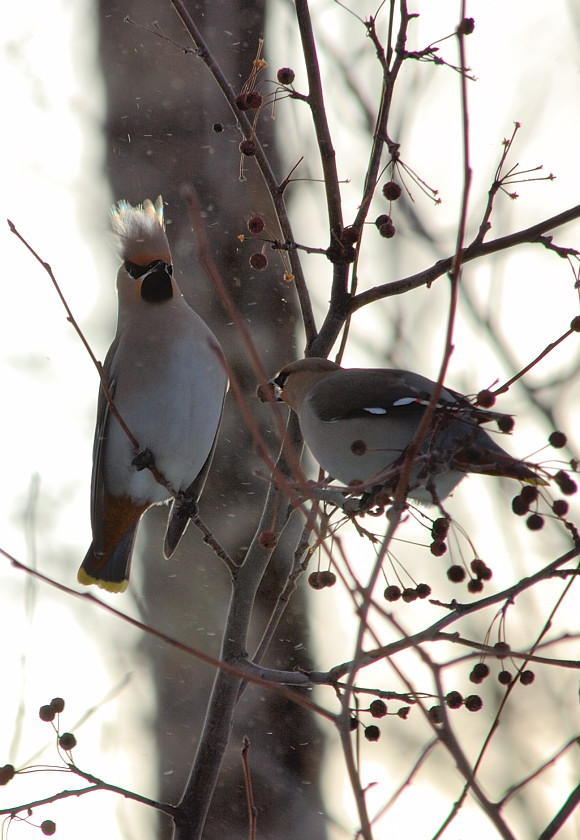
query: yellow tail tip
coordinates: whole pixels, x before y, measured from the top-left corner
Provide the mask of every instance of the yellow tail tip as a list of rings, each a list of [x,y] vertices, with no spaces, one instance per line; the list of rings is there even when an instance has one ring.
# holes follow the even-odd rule
[[[90,576],[82,566],[77,573],[77,579],[79,583],[85,586],[95,585],[102,589],[115,594],[125,592],[129,583],[128,579],[118,582],[103,580]]]
[[[550,482],[540,476],[535,476],[533,477],[527,477],[523,479],[523,483],[530,484],[536,486],[549,486]]]

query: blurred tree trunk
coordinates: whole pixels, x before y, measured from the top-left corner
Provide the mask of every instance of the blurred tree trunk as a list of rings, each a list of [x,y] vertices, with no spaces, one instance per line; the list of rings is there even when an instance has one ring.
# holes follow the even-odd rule
[[[171,5],[150,0],[100,0],[100,52],[108,99],[106,168],[113,195],[137,203],[162,193],[177,278],[185,297],[214,330],[263,428],[267,413],[254,398],[256,379],[234,325],[229,324],[210,284],[196,262],[196,241],[180,190],[192,184],[199,197],[214,258],[239,311],[249,325],[270,371],[295,357],[293,322],[281,265],[272,259],[266,271],[255,273],[248,264],[251,246],[238,241],[250,215],[258,211],[276,231],[268,200],[251,161],[246,163],[247,182],[239,182],[239,133],[233,118],[201,60],[124,19],[152,28],[154,23],[179,45],[191,46]],[[317,783],[323,740],[313,720],[301,709],[265,691],[250,686],[241,701],[237,722],[206,829],[206,838],[247,838],[248,819],[240,752],[242,736],[247,733],[252,744],[250,761],[261,836],[272,838],[324,838],[325,830]],[[142,525],[130,591],[137,593],[145,622],[191,645],[217,655],[229,596],[228,575],[218,559],[204,546],[197,530],[190,528],[171,562],[162,559],[162,541],[167,512],[162,508],[151,511]],[[140,654],[149,657],[157,694],[157,717],[152,723],[157,736],[159,797],[172,802],[179,801],[195,752],[214,675],[213,669],[156,641],[144,637]],[[261,465],[234,399],[230,393],[213,467],[200,505],[201,514],[225,547],[239,560],[251,537],[265,491],[265,482],[253,474]],[[242,84],[249,74],[263,26],[264,4],[208,0],[191,8],[227,77]],[[303,642],[307,637],[307,610],[300,589],[295,595],[266,663],[286,668],[311,666]],[[291,545],[281,546],[261,590],[256,616],[266,619],[291,562]],[[263,143],[270,123],[264,114],[259,127]],[[167,838],[170,828],[167,821],[158,835]],[[255,627],[256,641],[263,627]]]

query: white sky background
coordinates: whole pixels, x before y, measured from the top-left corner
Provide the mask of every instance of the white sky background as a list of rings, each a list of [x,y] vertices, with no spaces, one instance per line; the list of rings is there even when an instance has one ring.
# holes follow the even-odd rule
[[[33,0],[26,4],[10,4],[3,25],[4,139],[1,209],[53,269],[67,299],[99,358],[103,358],[114,329],[114,281],[116,265],[105,231],[110,196],[102,172],[103,151],[99,132],[104,106],[92,34],[96,27],[90,1]],[[90,464],[97,377],[46,275],[18,241],[0,225],[4,263],[0,320],[0,379],[2,396],[0,545],[19,559],[71,586],[90,540],[89,511]],[[3,560],[0,564],[0,664],[2,675],[0,762],[23,763],[50,739],[50,727],[38,721],[37,707],[59,694],[67,699],[63,729],[75,729],[80,745],[77,760],[81,767],[154,796],[154,780],[145,775],[151,748],[130,705],[139,697],[141,719],[152,713],[144,669],[128,655],[133,631],[93,608],[37,585],[33,611],[25,611],[30,582]],[[514,119],[523,122],[513,159],[525,167],[540,164],[558,176],[553,183],[518,185],[519,201],[499,201],[496,222],[508,233],[577,204],[580,190],[577,143],[580,94],[580,49],[569,28],[575,1],[553,0],[548,11],[541,0],[499,0],[471,4],[477,30],[467,41],[468,57],[479,82],[469,86],[474,176],[473,206],[478,208],[499,154],[501,139],[511,133]],[[502,329],[519,331],[516,346],[524,363],[564,331],[578,309],[571,274],[551,255],[526,247],[504,262]],[[438,230],[444,250],[453,241],[458,199],[458,84],[452,72],[423,65],[415,71],[418,83],[433,75],[405,152],[405,159],[424,166],[420,174],[440,190],[444,204],[435,209],[416,195],[418,213]],[[35,817],[56,819],[60,838],[106,836],[147,837],[148,815],[111,795],[101,794],[40,809]],[[450,383],[477,390],[503,373],[482,349],[486,344],[460,324]],[[409,48],[419,48],[454,29],[458,2],[424,3]],[[344,190],[346,217],[354,215],[364,159],[354,155],[338,117],[333,117],[340,175],[353,181]],[[0,788],[2,806],[72,786],[73,780],[63,774],[52,779],[37,773]],[[355,21],[328,2],[316,4],[328,36],[366,42]],[[530,451],[544,441],[547,429],[537,430],[522,418],[511,451]],[[435,330],[422,357],[424,375],[437,375],[443,332]],[[365,322],[363,330],[381,352],[389,347],[382,311]],[[98,709],[87,724],[76,730],[73,724],[131,673],[131,688]],[[425,789],[421,809],[406,802],[405,825],[407,836],[422,837]],[[40,483],[34,511],[36,538],[26,540],[25,513],[35,475]],[[297,241],[314,241],[312,214],[305,210],[294,221]],[[490,271],[470,268],[485,306],[485,290],[501,293]],[[537,374],[540,380],[576,352],[570,342]],[[579,246],[579,223],[555,234],[559,243]],[[16,755],[9,754],[20,700],[25,710]],[[363,266],[369,286],[389,278],[387,262],[379,274]],[[336,651],[321,646],[321,667],[336,661]],[[297,64],[290,49],[280,50],[280,64]],[[112,602],[127,613],[134,609],[130,597]],[[348,810],[340,814],[336,794],[331,809],[349,827]],[[441,46],[447,59],[456,60],[453,40]],[[108,641],[119,633],[127,643],[112,650]],[[360,15],[375,12],[373,4],[356,3]],[[56,763],[56,755],[49,750],[37,762]],[[346,364],[373,363],[351,353]],[[29,829],[13,825],[11,837],[23,836]],[[490,826],[483,818],[481,837],[490,837]],[[516,392],[504,408],[517,411]],[[562,423],[573,432],[571,409]],[[327,592],[316,602],[328,610]],[[460,823],[448,837],[463,836]],[[578,385],[568,401],[577,406]],[[369,772],[384,773],[383,766],[375,763]],[[328,85],[327,102],[332,105],[332,84]],[[428,263],[419,252],[417,268]],[[503,583],[501,568],[496,570],[498,586]],[[298,70],[297,87],[305,89]],[[493,517],[493,500],[485,509]]]

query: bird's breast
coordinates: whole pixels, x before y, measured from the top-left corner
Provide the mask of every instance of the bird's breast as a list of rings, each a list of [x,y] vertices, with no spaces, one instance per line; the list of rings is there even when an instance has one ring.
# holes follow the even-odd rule
[[[119,335],[117,350],[111,364],[111,375],[115,380],[115,405],[137,441],[141,450],[148,449],[153,453],[155,464],[176,490],[185,490],[200,472],[212,448],[219,423],[226,385],[226,377],[221,364],[217,340],[201,319],[190,309],[192,317],[170,319],[165,323],[156,320],[153,325],[136,324]],[[131,465],[135,452],[129,440],[115,419],[110,418],[105,449],[107,484],[110,492],[116,493],[120,487],[136,501],[161,501],[168,497],[167,491],[155,481],[149,470],[138,471]]]

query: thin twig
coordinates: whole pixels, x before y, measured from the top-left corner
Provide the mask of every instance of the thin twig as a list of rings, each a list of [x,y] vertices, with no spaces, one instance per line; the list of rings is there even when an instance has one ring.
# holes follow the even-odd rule
[[[255,840],[256,836],[257,818],[257,809],[254,800],[251,775],[249,763],[250,739],[244,734],[241,753],[243,768],[248,809],[249,827],[249,840]]]
[[[469,245],[460,254],[462,264],[524,244],[545,244],[541,239],[543,234],[580,218],[580,205],[576,205],[548,219],[541,221],[530,227],[490,241],[480,243],[476,242]],[[347,314],[351,314],[367,304],[395,295],[403,294],[410,290],[425,286],[429,287],[434,281],[451,270],[455,256],[451,256],[437,261],[434,265],[406,278],[377,286],[356,295],[348,304]]]
[[[182,0],[170,0],[171,3],[197,48],[197,55],[204,61],[226,100],[244,136],[254,140],[256,148],[255,159],[271,198],[284,240],[294,241],[294,238],[283,195],[268,158],[246,114],[236,107],[236,94],[208,47],[202,34]],[[313,340],[317,333],[312,306],[297,251],[290,251],[289,255],[308,345]]]

